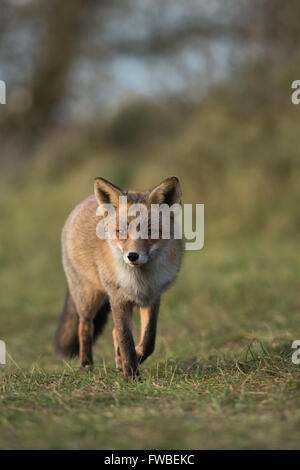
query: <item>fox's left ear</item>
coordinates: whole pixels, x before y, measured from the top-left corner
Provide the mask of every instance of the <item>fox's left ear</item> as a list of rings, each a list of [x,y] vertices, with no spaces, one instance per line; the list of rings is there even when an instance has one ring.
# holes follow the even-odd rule
[[[109,182],[103,178],[99,177],[94,179],[94,190],[95,196],[99,205],[104,204],[111,204],[118,208],[119,202],[119,197],[123,195],[122,190],[116,186]]]
[[[174,204],[181,204],[182,195],[179,180],[177,177],[173,176],[172,177],[168,177],[152,190],[149,196],[149,200],[150,204],[166,204],[170,206]]]

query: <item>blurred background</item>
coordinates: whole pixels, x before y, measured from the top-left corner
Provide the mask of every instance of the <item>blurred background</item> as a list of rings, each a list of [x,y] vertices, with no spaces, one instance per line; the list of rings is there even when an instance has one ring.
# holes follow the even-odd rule
[[[29,323],[35,319],[45,325],[50,339],[64,293],[64,279],[60,258],[60,232],[66,217],[75,204],[91,193],[95,176],[102,176],[124,188],[144,189],[152,187],[169,174],[180,177],[185,203],[205,203],[205,248],[200,252],[186,254],[186,272],[196,271],[194,291],[185,293],[200,312],[205,303],[198,292],[205,261],[212,267],[212,257],[219,256],[230,264],[231,250],[239,261],[247,250],[254,254],[265,243],[273,256],[286,250],[294,258],[293,243],[298,240],[300,225],[299,203],[300,191],[299,178],[300,160],[299,121],[300,109],[291,103],[291,82],[300,77],[298,12],[300,7],[296,0],[218,1],[207,2],[199,0],[154,2],[150,0],[109,1],[83,0],[61,1],[25,0],[2,0],[1,7],[0,79],[7,83],[7,104],[0,107],[1,246],[0,254],[3,312],[11,312],[8,322],[14,331],[20,317],[26,315]],[[239,242],[248,247],[237,251]]]
[[[297,339],[299,309],[300,153],[299,125],[300,108],[291,103],[291,82],[300,78],[300,3],[296,0],[210,0],[165,0],[159,3],[152,0],[1,0],[0,23],[0,79],[6,81],[7,105],[0,105],[0,259],[1,305],[0,338],[6,341],[9,354],[17,364],[26,366],[36,362],[51,368],[62,364],[53,354],[52,337],[63,301],[65,285],[60,256],[60,232],[66,217],[75,204],[93,192],[93,177],[101,176],[124,188],[145,189],[155,185],[168,175],[177,175],[182,184],[184,203],[205,203],[205,247],[200,252],[187,252],[177,284],[167,293],[163,302],[157,349],[153,361],[171,357],[209,357],[214,354],[239,353],[254,338],[264,341],[273,349]],[[114,364],[110,325],[98,345],[98,356]]]
[[[299,55],[297,46],[300,33],[297,23],[298,1],[292,0],[285,4],[279,0],[236,1],[232,0],[206,2],[199,0],[154,2],[150,0],[108,1],[86,0],[60,1],[26,0],[2,0],[1,7],[0,78],[7,83],[7,104],[0,107],[1,175],[5,180],[21,176],[23,183],[29,174],[31,188],[36,181],[74,180],[74,175],[81,175],[74,201],[91,190],[90,178],[99,174],[126,186],[151,186],[168,174],[176,173],[181,178],[186,199],[209,204],[207,217],[214,215],[226,225],[227,216],[233,217],[228,231],[272,229],[290,231],[300,224],[298,211],[291,217],[296,197],[298,170],[298,108],[291,105],[291,83],[299,72]],[[287,201],[290,207],[279,215],[278,207],[287,209]]]
[[[66,217],[75,204],[91,193],[93,177],[102,176],[124,188],[142,189],[152,187],[168,175],[178,175],[183,188],[184,203],[205,203],[205,249],[201,252],[186,254],[186,272],[195,272],[195,292],[187,290],[186,297],[200,310],[206,303],[197,291],[205,272],[203,264],[213,265],[213,258],[218,256],[233,276],[232,256],[236,256],[239,264],[248,249],[254,257],[265,242],[273,257],[287,250],[291,258],[295,257],[294,243],[298,240],[300,225],[299,202],[300,191],[299,178],[299,108],[291,103],[291,82],[300,76],[298,15],[300,7],[296,0],[214,1],[165,1],[159,3],[149,0],[112,1],[78,0],[67,1],[3,0],[1,4],[0,78],[7,83],[7,104],[0,107],[1,247],[0,253],[3,312],[6,331],[11,323],[11,331],[19,330],[19,318],[46,326],[47,346],[51,352],[51,334],[63,299],[64,281],[60,258],[60,231]],[[213,297],[217,291],[218,272],[216,268],[211,283]],[[229,322],[230,312],[225,309],[224,315]],[[246,247],[238,250],[239,242]],[[225,279],[220,277],[221,289]],[[33,337],[29,327],[28,338]]]

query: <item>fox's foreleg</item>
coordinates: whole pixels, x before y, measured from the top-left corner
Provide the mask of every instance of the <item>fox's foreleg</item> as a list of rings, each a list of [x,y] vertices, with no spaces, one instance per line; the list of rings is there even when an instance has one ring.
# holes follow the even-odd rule
[[[137,345],[136,350],[138,361],[138,363],[142,363],[147,357],[153,353],[155,346],[156,332],[158,315],[159,311],[160,300],[159,298],[156,302],[149,306],[144,307],[140,307],[141,327],[139,344]]]
[[[86,367],[84,366],[92,365],[93,363],[92,347],[93,343],[93,319],[84,319],[80,318],[79,323],[78,331],[79,341],[79,358],[81,366]]]
[[[117,371],[121,372],[123,370],[121,356],[120,349],[117,336],[116,328],[113,328],[112,333],[113,340],[114,344],[115,354],[115,362]],[[130,312],[128,312],[129,318],[129,325],[132,332],[132,311]]]
[[[72,283],[72,294],[76,307],[77,312],[79,316],[78,332],[79,346],[79,357],[81,366],[85,367],[93,364],[93,357],[92,350],[93,346],[94,324],[94,318],[97,311],[106,298],[106,294],[100,291],[92,284],[81,277],[80,283]]]
[[[112,334],[114,344],[115,354],[115,362],[117,371],[120,372],[124,369],[122,369],[122,364],[120,350],[117,337],[116,329],[114,328],[113,327]]]
[[[132,378],[139,374],[137,357],[131,329],[132,323],[132,315],[133,305],[129,303],[125,303],[110,299],[111,306],[114,324],[113,336],[116,350],[116,366],[122,367],[125,377]]]

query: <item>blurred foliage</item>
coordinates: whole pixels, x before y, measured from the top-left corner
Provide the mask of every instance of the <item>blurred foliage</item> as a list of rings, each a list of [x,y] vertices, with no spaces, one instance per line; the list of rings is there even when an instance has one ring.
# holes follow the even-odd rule
[[[215,234],[233,235],[264,232],[270,236],[297,235],[300,227],[300,219],[298,210],[300,165],[299,155],[300,149],[298,123],[300,110],[290,102],[291,91],[288,86],[290,74],[288,70],[270,77],[270,81],[265,83],[265,74],[259,74],[265,65],[256,63],[239,71],[235,78],[212,88],[209,94],[198,103],[186,103],[174,97],[166,98],[159,101],[129,101],[107,118],[87,126],[72,127],[50,133],[40,144],[20,175],[16,172],[8,181],[21,180],[22,185],[31,185],[38,181],[49,186],[48,193],[57,179],[61,181],[81,178],[78,188],[80,196],[73,198],[73,204],[92,192],[92,181],[95,176],[102,176],[125,188],[131,187],[143,189],[152,186],[167,175],[174,174],[181,179],[185,202],[203,202],[207,204],[206,219],[209,223],[206,229],[211,237]]]
[[[170,50],[198,37],[232,37],[249,51],[237,64],[233,62],[230,76],[191,97],[187,92],[176,96],[167,93],[145,99],[129,98],[114,109],[71,122],[54,122],[55,111],[64,97],[64,87],[87,34],[96,3],[89,1],[89,13],[82,19],[78,12],[69,18],[73,33],[80,22],[80,38],[75,48],[70,38],[61,51],[60,64],[64,66],[45,99],[34,103],[37,107],[46,101],[48,109],[28,109],[11,120],[1,117],[0,211],[4,222],[0,226],[1,337],[7,342],[11,363],[3,373],[0,408],[1,448],[128,448],[187,448],[289,448],[299,446],[299,385],[296,368],[289,359],[290,345],[297,336],[299,303],[300,159],[299,120],[300,108],[291,104],[291,82],[300,77],[300,58],[297,50],[299,5],[296,1],[258,0],[253,2],[241,1],[236,9],[225,9],[230,2],[221,2],[228,16],[216,14],[191,23],[184,21],[179,28],[164,29],[165,16],[155,15],[158,31],[147,31],[140,42],[119,33],[119,42],[107,49],[107,55],[132,48],[138,54],[168,55]],[[94,374],[77,371],[77,362],[63,363],[54,355],[51,341],[64,296],[65,280],[61,264],[60,235],[65,219],[74,205],[93,192],[93,177],[101,176],[126,189],[144,189],[152,187],[168,175],[177,175],[182,184],[184,203],[205,203],[205,247],[199,252],[186,252],[177,283],[164,295],[156,351],[143,368],[145,382],[128,385],[114,375],[111,333],[112,320],[96,348],[97,365]],[[52,14],[43,16],[42,26],[55,22],[56,12],[50,8]],[[26,116],[35,117],[45,113],[38,130]],[[87,40],[84,51],[89,50],[97,63],[101,61]],[[45,78],[47,65],[37,64],[38,75]],[[106,7],[104,19],[114,14],[107,2],[100,3]],[[148,18],[141,1],[137,17]],[[47,93],[42,80],[37,80],[39,92]],[[32,1],[22,12],[31,16]],[[53,53],[48,29],[48,52]],[[65,35],[60,21],[60,38]]]

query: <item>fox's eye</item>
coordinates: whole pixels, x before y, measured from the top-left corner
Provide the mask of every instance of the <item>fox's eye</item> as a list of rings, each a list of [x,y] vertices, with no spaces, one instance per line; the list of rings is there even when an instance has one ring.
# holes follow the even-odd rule
[[[116,229],[116,233],[122,236],[123,235],[125,235],[125,230],[123,229]]]
[[[149,236],[155,238],[153,239],[159,238],[160,234],[159,231],[154,229],[152,232],[151,228],[149,228],[148,233]]]

